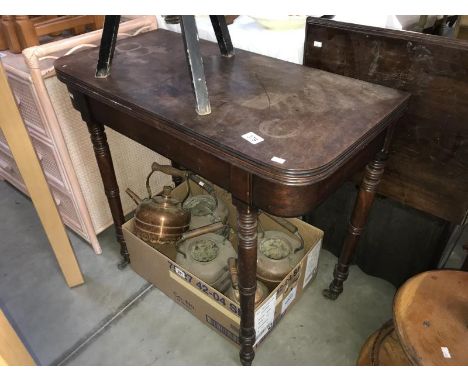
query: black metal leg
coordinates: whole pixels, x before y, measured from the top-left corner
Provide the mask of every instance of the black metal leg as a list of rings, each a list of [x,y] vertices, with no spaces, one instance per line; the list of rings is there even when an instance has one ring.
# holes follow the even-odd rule
[[[221,15],[210,15],[211,22],[215,33],[220,51],[222,56],[230,57],[234,55],[233,45],[232,44],[228,27],[226,21],[225,16]]]
[[[110,73],[111,65],[116,43],[120,20],[120,15],[115,16],[105,16],[105,20],[102,34],[100,48],[99,53],[99,57],[95,74],[96,78],[106,78]]]
[[[195,18],[192,14],[188,16],[181,16],[181,27],[189,73],[191,77],[196,103],[196,110],[199,115],[206,115],[211,113],[211,109],[208,94],[202,58],[199,46],[198,30],[195,22]]]

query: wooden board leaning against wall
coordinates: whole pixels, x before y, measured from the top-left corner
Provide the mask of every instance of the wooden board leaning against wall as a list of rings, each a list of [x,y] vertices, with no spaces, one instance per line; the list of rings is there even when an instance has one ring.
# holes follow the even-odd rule
[[[362,80],[410,92],[412,96],[407,112],[397,127],[391,148],[391,153],[383,180],[379,187],[379,193],[414,208],[438,217],[455,224],[463,224],[468,210],[468,94],[468,42],[451,38],[344,23],[312,17],[308,19],[304,52],[304,65]]]
[[[0,110],[0,128],[3,132],[14,158],[24,180],[40,219],[68,286],[72,287],[83,284],[84,280],[67,234],[37,156],[9,86],[3,66],[0,63],[0,102],[2,106]]]

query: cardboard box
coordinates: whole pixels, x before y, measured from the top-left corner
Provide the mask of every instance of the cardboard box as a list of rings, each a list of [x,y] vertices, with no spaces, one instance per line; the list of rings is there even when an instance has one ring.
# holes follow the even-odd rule
[[[123,232],[127,245],[133,270],[187,310],[207,325],[222,335],[232,343],[239,345],[240,310],[239,304],[231,300],[180,266],[175,262],[176,250],[174,245],[160,245],[154,248],[144,242],[133,234],[133,218],[123,225]],[[305,255],[300,262],[255,310],[256,346],[260,343],[299,298],[307,285],[314,279],[317,269],[323,235],[322,231],[298,219],[287,219],[297,227],[304,239]],[[237,249],[236,224],[236,208],[231,204],[230,196],[226,191],[217,188],[217,196],[225,202],[230,212],[229,221],[232,230],[230,240]],[[272,229],[285,231],[285,229],[263,214],[259,214],[260,225],[266,230]],[[182,200],[186,188],[182,185],[172,192]],[[191,186],[193,194],[202,192],[196,185]]]

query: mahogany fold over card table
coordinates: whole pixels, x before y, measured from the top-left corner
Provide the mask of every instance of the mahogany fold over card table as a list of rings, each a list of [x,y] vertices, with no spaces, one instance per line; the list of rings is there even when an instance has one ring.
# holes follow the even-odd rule
[[[258,209],[283,217],[295,217],[309,213],[354,173],[367,164],[363,180],[332,284],[324,293],[327,298],[336,298],[342,291],[348,268],[383,172],[393,128],[406,107],[410,95],[404,92],[240,50],[231,57],[220,56],[217,43],[200,41],[212,111],[209,115],[201,116],[196,113],[190,79],[186,64],[183,42],[180,34],[159,29],[117,42],[111,74],[108,78],[94,78],[99,49],[91,49],[60,58],[54,63],[58,78],[67,85],[74,106],[81,114],[88,127],[115,225],[116,232],[124,261],[128,262],[128,254],[121,227],[124,221],[119,192],[109,147],[106,140],[104,125],[144,145],[232,193],[233,202],[238,210],[238,258],[241,317],[240,335],[242,364],[250,365],[254,357],[254,297],[256,285],[257,236],[257,213]]]

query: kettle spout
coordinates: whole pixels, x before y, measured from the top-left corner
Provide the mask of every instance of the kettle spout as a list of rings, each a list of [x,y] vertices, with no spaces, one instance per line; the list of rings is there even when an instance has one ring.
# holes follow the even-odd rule
[[[141,198],[134,192],[131,189],[127,188],[126,191],[127,194],[132,198],[134,202],[138,205],[142,202]]]

